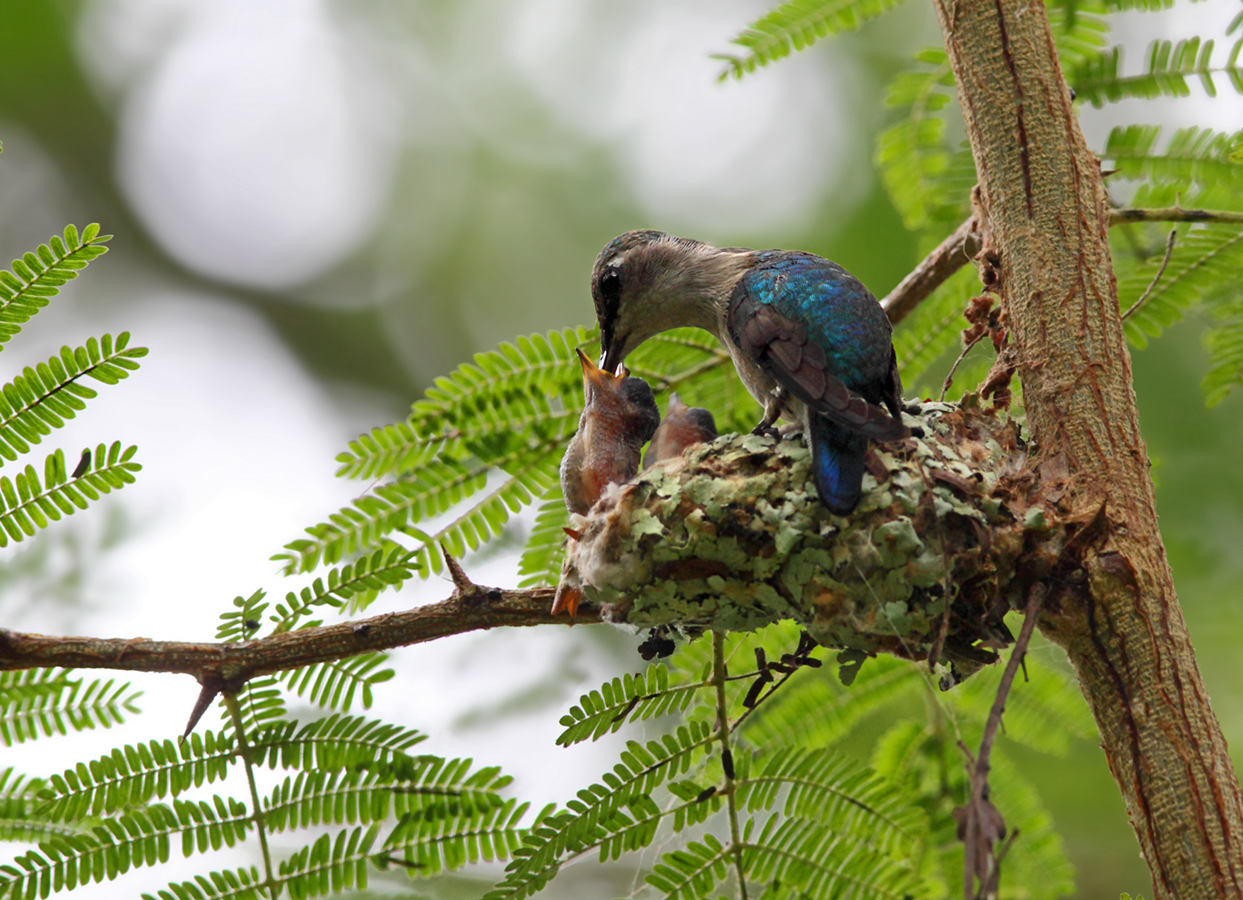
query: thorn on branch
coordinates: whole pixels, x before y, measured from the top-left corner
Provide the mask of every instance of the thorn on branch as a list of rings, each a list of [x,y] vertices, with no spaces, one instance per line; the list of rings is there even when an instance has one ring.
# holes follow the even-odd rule
[[[224,688],[224,679],[217,674],[209,674],[201,678],[201,690],[190,715],[188,723],[181,738],[183,742],[188,738],[214,700]]]
[[[448,572],[455,587],[455,599],[460,599],[475,592],[476,587],[467,576],[459,563],[442,542],[441,548]]]

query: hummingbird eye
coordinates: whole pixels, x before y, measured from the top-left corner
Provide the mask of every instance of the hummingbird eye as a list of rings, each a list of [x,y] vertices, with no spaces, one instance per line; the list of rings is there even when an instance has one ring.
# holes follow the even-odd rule
[[[609,267],[600,275],[597,285],[600,296],[606,307],[616,311],[620,298],[622,287],[621,273],[614,267]]]

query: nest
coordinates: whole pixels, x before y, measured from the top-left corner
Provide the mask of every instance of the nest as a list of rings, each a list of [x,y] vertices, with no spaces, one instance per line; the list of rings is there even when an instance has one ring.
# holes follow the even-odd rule
[[[1002,619],[1009,609],[1022,606],[1031,573],[1026,557],[1046,558],[1061,546],[1054,509],[1033,501],[1037,479],[1017,423],[1003,415],[966,405],[927,403],[908,422],[920,426],[924,435],[869,448],[863,498],[850,517],[834,516],[821,505],[811,479],[809,452],[800,434],[786,439],[735,434],[689,448],[681,458],[663,462],[608,493],[575,526],[581,537],[569,542],[562,585],[581,590],[585,601],[599,603],[609,621],[636,626],[748,631],[785,618],[797,621],[821,644],[865,655],[884,653],[946,665],[960,678],[997,659],[996,651],[1013,641]]]

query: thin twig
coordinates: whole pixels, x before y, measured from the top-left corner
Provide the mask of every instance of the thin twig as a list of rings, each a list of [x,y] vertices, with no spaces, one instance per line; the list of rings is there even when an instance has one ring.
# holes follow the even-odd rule
[[[1164,257],[1156,274],[1146,289],[1136,302],[1120,317],[1123,322],[1136,311],[1149,297],[1156,287],[1168,265],[1176,242],[1177,229],[1172,229],[1169,234]]]
[[[270,852],[268,844],[262,804],[254,774],[254,764],[251,750],[245,730],[242,710],[236,695],[232,693],[225,693],[224,698],[233,726],[240,756],[244,766],[250,790],[253,807],[252,817],[258,837],[263,861],[267,887],[273,900],[279,900],[281,890],[280,885],[274,877]]]
[[[746,877],[742,853],[741,831],[739,826],[732,756],[730,745],[730,728],[725,687],[726,674],[724,656],[725,633],[713,630],[713,679],[716,684],[718,731],[721,743],[722,762],[725,780],[724,784],[731,832],[732,847],[739,884],[740,900],[747,900]]]
[[[1164,208],[1131,208],[1110,210],[1110,227],[1133,222],[1211,222],[1243,224],[1243,212],[1199,209],[1186,209],[1176,206]]]
[[[974,218],[969,218],[912,270],[881,302],[892,324],[896,324],[907,316],[942,284],[970,261],[971,249],[968,245],[976,226]],[[1211,222],[1231,224],[1243,224],[1243,212],[1199,209],[1185,209],[1176,206],[1165,208],[1131,208],[1110,210],[1109,225],[1114,226],[1136,222]]]
[[[975,218],[970,218],[962,224],[921,262],[880,302],[892,324],[898,324],[938,287],[970,261],[970,254],[967,245],[976,227]]]
[[[962,824],[962,838],[965,844],[964,867],[964,897],[969,900],[973,897],[973,877],[979,877],[982,896],[994,874],[981,871],[981,861],[991,856],[994,868],[998,861],[992,850],[992,834],[985,832],[991,820],[1001,820],[988,798],[988,778],[991,750],[1001,723],[1007,698],[1031,639],[1047,590],[1043,584],[1035,583],[1030,590],[1023,624],[999,684],[985,727],[978,755],[973,758],[964,744],[963,749],[969,761],[968,772],[971,789],[971,799],[963,812],[965,820]]]
[[[965,358],[965,357],[989,332],[983,331],[966,345],[952,366],[943,383],[942,389],[939,400],[944,403],[946,394],[953,382],[953,377],[958,367]]]

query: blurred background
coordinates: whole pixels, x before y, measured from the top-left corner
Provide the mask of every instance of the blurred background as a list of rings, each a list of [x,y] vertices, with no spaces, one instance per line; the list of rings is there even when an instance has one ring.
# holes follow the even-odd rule
[[[72,460],[83,445],[118,439],[139,444],[144,470],[135,486],[25,544],[0,551],[0,625],[49,632],[209,640],[231,599],[263,585],[278,597],[303,581],[280,582],[270,556],[364,487],[334,480],[334,456],[358,432],[399,418],[436,376],[503,339],[593,321],[587,279],[599,248],[620,231],[650,227],[725,244],[809,249],[843,263],[881,297],[917,262],[916,248],[876,178],[871,161],[885,84],[921,46],[940,43],[930,7],[920,1],[737,82],[717,82],[728,40],[768,7],[753,0],[338,0],[0,0],[0,258],[6,262],[72,223],[102,222],[112,251],[60,295],[0,356],[4,377],[90,335],[127,330],[153,351],[133,379],[108,389],[57,442]],[[504,765],[525,798],[562,801],[610,765],[621,739],[564,750],[553,746],[561,712],[604,678],[639,666],[636,637],[597,627],[464,636],[395,653],[399,679],[379,690],[375,712],[428,732],[427,750]],[[1243,760],[1243,681],[1236,655],[1243,638],[1243,408],[1239,396],[1206,411],[1198,385],[1206,367],[1194,319],[1135,356],[1136,388],[1156,474],[1163,531],[1202,670],[1238,766]],[[1079,897],[1151,891],[1146,872],[1100,749],[1080,740],[1066,762],[1010,751],[1041,789],[1078,869]],[[4,764],[47,775],[95,751],[180,731],[197,691],[189,677],[137,678],[147,713],[110,732],[7,749]],[[1130,101],[1082,114],[1094,150],[1118,122],[1241,128],[1243,103],[1229,91],[1212,100],[1194,83],[1192,101]],[[1232,0],[1115,18],[1136,70],[1150,39],[1221,33],[1240,5]],[[634,860],[604,869],[589,863],[555,883],[560,896],[600,897],[630,891],[638,876]],[[509,538],[464,562],[476,581],[512,587],[528,516],[511,525]],[[204,867],[197,859],[184,872],[168,867],[80,890],[82,896],[134,896]],[[437,579],[379,600],[376,611],[448,596]],[[479,884],[463,880],[434,889],[442,896],[477,896]],[[212,867],[251,862],[244,852],[211,860]]]

